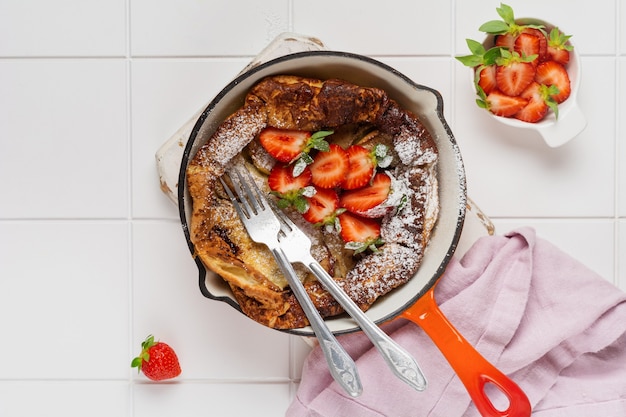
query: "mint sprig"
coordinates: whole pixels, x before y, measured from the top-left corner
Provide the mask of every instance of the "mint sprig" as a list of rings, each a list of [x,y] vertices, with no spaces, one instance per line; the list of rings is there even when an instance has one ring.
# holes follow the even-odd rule
[[[330,151],[330,146],[328,142],[325,138],[333,134],[335,131],[317,131],[311,135],[301,153],[290,162],[294,164],[293,175],[295,177],[299,176],[307,166],[313,163],[313,158],[309,155],[310,151],[314,149],[319,151],[326,152]]]

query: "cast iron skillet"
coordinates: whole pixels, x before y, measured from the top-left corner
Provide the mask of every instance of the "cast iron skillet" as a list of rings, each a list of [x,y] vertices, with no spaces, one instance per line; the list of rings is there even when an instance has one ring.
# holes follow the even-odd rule
[[[457,143],[443,116],[443,100],[438,92],[428,87],[417,84],[391,67],[370,58],[345,52],[323,51],[311,51],[287,55],[259,65],[240,75],[225,87],[206,108],[195,124],[184,152],[179,177],[178,197],[180,217],[190,251],[195,252],[190,238],[188,220],[191,215],[191,201],[186,184],[186,171],[189,161],[214,132],[224,119],[240,107],[248,90],[261,79],[270,75],[289,74],[321,79],[340,78],[358,85],[381,88],[403,107],[418,115],[437,143],[439,154],[438,171],[440,212],[421,266],[415,276],[406,284],[378,300],[367,312],[371,319],[379,324],[397,317],[405,318],[419,325],[437,345],[466,387],[478,410],[485,416],[530,416],[530,405],[528,399],[518,386],[482,357],[458,332],[440,311],[434,299],[434,289],[455,251],[463,226],[467,201],[464,166]],[[202,294],[211,299],[222,301],[241,311],[228,286],[222,279],[206,269],[199,259],[195,258],[199,271],[199,283]],[[348,316],[325,320],[334,334],[344,334],[360,330]],[[486,383],[492,383],[505,394],[509,401],[507,410],[497,410],[485,392]],[[314,336],[312,330],[308,327],[286,331],[301,336]]]

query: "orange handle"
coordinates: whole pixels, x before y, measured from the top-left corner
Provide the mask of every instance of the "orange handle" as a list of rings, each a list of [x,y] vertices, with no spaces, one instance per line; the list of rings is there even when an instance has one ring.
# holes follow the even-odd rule
[[[485,417],[527,417],[531,415],[531,405],[525,393],[509,378],[490,363],[458,332],[441,311],[435,301],[433,287],[414,304],[402,313],[401,317],[408,319],[421,327],[437,346],[465,386],[477,409]],[[497,409],[485,392],[486,383],[491,383],[501,391],[508,399],[508,407],[504,410]]]

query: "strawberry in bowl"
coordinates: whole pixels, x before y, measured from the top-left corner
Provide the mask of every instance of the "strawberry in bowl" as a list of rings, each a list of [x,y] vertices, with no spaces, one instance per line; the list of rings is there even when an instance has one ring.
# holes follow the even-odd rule
[[[489,21],[480,26],[479,30],[487,35],[483,42],[466,39],[471,54],[457,57],[462,64],[473,69],[473,84],[477,95],[476,104],[486,110],[500,122],[513,127],[534,129],[540,133],[548,145],[554,147],[562,145],[584,129],[586,121],[576,102],[576,97],[580,81],[580,58],[570,41],[571,37],[555,26],[537,19],[515,19],[511,6],[501,4],[497,11],[502,20]]]

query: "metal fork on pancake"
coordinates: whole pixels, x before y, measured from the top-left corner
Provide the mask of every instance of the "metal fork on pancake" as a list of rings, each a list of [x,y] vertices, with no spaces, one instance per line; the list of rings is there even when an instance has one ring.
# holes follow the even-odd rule
[[[279,243],[278,234],[282,225],[247,171],[243,175],[239,170],[223,175],[220,180],[225,190],[236,210],[251,239],[256,242],[265,244],[271,251],[307,317],[328,363],[331,375],[351,396],[355,397],[361,395],[362,387],[356,365],[328,328],[311,300]],[[229,177],[231,185],[227,183],[223,177]]]
[[[267,235],[277,236],[278,240],[271,243],[279,245],[279,256],[284,257],[292,271],[291,263],[301,263],[311,271],[325,288],[340,304],[344,309],[356,322],[372,342],[396,376],[418,391],[423,391],[427,386],[427,382],[419,366],[413,357],[378,327],[354,302],[314,258],[311,254],[311,242],[308,236],[297,227],[286,214],[265,199],[248,173],[248,186],[240,173],[236,173],[240,186],[239,194],[246,189],[250,189],[250,195],[244,195],[248,200],[252,197],[252,188],[256,202],[271,210],[260,214],[265,217],[264,228],[271,224],[271,231],[263,231],[262,236],[265,240]],[[240,205],[222,179],[223,185],[249,232],[250,220],[240,210]],[[255,235],[259,233],[257,226],[251,226]],[[303,286],[297,278],[296,289]],[[313,306],[315,316],[320,317]],[[306,301],[310,301],[305,291]],[[250,235],[252,239],[256,240],[255,236]],[[292,285],[295,294],[296,290]]]
[[[324,287],[339,303],[360,327],[380,353],[396,376],[418,391],[426,390],[427,382],[422,371],[414,358],[376,325],[369,318],[326,271],[311,254],[311,242],[309,238],[283,211],[272,205],[274,211],[281,222],[281,227],[279,235],[279,241],[287,258],[293,263],[301,263],[310,270]]]

